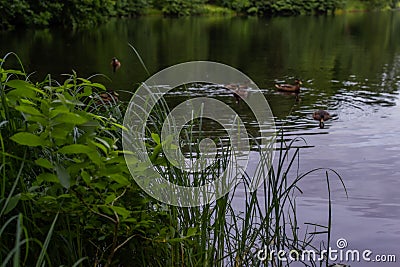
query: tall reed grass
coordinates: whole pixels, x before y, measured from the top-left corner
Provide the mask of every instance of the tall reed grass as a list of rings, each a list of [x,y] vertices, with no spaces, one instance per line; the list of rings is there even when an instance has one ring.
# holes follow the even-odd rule
[[[172,266],[288,266],[292,262],[282,261],[275,255],[279,251],[295,251],[300,255],[303,251],[312,249],[324,260],[316,261],[302,261],[301,257],[296,261],[307,266],[328,266],[328,259],[321,255],[322,250],[329,247],[332,215],[331,210],[330,179],[335,176],[342,184],[347,194],[342,178],[337,172],[331,169],[313,169],[303,173],[299,173],[300,163],[300,147],[294,147],[294,142],[306,140],[299,138],[285,143],[285,134],[282,129],[276,134],[279,141],[275,148],[277,156],[270,169],[271,155],[262,152],[261,148],[256,149],[253,153],[258,154],[259,162],[253,174],[244,174],[240,182],[233,190],[223,197],[210,204],[198,207],[186,207],[164,206],[172,215],[171,228],[180,230],[178,237],[186,237],[186,242],[172,242],[166,264]],[[302,193],[298,185],[300,181],[305,180],[309,174],[318,172],[322,174],[322,179],[326,179],[327,187],[328,204],[327,208],[328,220],[326,226],[310,222],[300,226],[297,217],[296,196]],[[216,163],[202,171],[193,173],[192,177],[165,161],[159,166],[159,173],[167,180],[185,186],[196,186],[211,181],[220,175],[227,166],[230,158],[228,145],[219,139],[219,148]],[[200,118],[191,121],[184,129],[182,144],[190,144],[189,149],[186,154],[189,158],[199,158],[199,143],[202,136],[201,125],[205,122]],[[160,133],[167,115],[170,111],[166,102],[161,100],[150,117],[146,135],[150,136],[156,132]],[[257,252],[264,248],[269,256],[264,259],[257,258]],[[264,180],[260,188],[255,191],[251,191],[255,180]],[[165,159],[160,151],[160,159]],[[153,140],[152,147],[158,143]]]
[[[288,250],[322,249],[315,237],[330,242],[331,214],[330,192],[328,208],[329,220],[326,225],[309,224],[313,231],[300,236],[299,229],[303,227],[297,220],[296,196],[300,189],[297,184],[318,169],[299,174],[297,170],[300,163],[300,148],[293,148],[293,141],[287,144],[283,140],[285,134],[281,131],[276,160],[270,170],[265,166],[270,160],[260,153],[259,178],[266,180],[258,190],[250,192],[252,176],[244,175],[234,190],[212,203],[197,207],[176,207],[160,203],[143,193],[130,176],[123,155],[121,144],[123,105],[116,103],[105,103],[99,105],[98,93],[105,90],[103,85],[79,77],[74,73],[68,76],[62,83],[52,80],[50,76],[43,82],[32,82],[21,64],[21,71],[4,69],[4,61],[15,54],[9,53],[0,61],[0,95],[1,99],[0,116],[0,159],[1,194],[0,199],[0,261],[3,266],[133,266],[194,266],[286,266],[292,263],[280,261],[271,251]],[[163,102],[152,113],[146,132],[149,154],[163,178],[184,185],[193,185],[194,181],[204,183],[218,176],[226,168],[229,158],[229,148],[220,140],[217,159],[211,167],[190,176],[167,161],[161,149],[156,150],[163,122],[169,111],[167,103]],[[188,157],[198,157],[198,136],[190,129],[203,123],[201,119],[192,121],[182,135],[189,147]],[[271,256],[261,260],[257,257],[257,252],[264,247]],[[326,170],[327,189],[329,193],[329,175],[335,175],[342,181],[341,177],[332,170]],[[328,260],[318,262],[304,263],[312,266],[328,266]]]

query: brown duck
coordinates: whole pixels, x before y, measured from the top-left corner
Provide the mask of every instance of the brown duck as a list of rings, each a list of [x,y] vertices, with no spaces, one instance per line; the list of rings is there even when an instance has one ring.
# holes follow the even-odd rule
[[[322,110],[318,110],[313,113],[313,116],[314,120],[318,120],[319,122],[319,126],[321,129],[324,128],[324,121],[326,121],[330,119],[331,118],[330,114],[326,111]]]
[[[280,91],[288,92],[292,92],[296,93],[300,92],[300,85],[303,83],[298,79],[296,79],[294,85],[290,84],[275,84],[275,87]]]
[[[114,73],[121,67],[121,64],[119,60],[115,57],[113,57],[111,63],[112,68]]]
[[[103,92],[99,94],[100,99],[98,100],[97,104],[115,104],[118,102],[118,98],[119,94],[116,92],[108,88],[107,87],[107,92]]]

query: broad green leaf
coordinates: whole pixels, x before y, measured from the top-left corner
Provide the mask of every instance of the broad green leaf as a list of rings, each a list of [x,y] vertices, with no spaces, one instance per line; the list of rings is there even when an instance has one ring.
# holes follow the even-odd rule
[[[135,218],[128,218],[123,221],[125,222],[129,222],[135,224],[137,223],[137,219]]]
[[[71,176],[76,177],[84,170],[92,165],[92,162],[83,158],[77,159],[78,158],[74,158],[75,161],[74,164],[70,164],[67,169]]]
[[[107,196],[105,200],[105,203],[108,204],[109,204],[116,199],[116,198],[115,194],[111,194]]]
[[[53,118],[58,115],[62,113],[70,113],[70,112],[69,108],[63,105],[60,105],[55,108],[51,110],[50,109],[49,117],[52,118]]]
[[[23,80],[11,80],[7,82],[6,85],[12,88],[18,89],[19,88],[23,88],[27,89],[34,90],[35,87],[31,84]]]
[[[70,194],[62,194],[57,196],[59,200],[60,199],[69,199],[74,197]]]
[[[54,126],[52,130],[49,133],[52,138],[60,140],[64,140],[63,141],[64,144],[66,139],[70,131],[72,131],[73,127],[71,124],[71,127],[65,127],[65,125],[59,125],[61,124]]]
[[[38,158],[40,159],[35,160],[35,163],[40,166],[48,169],[53,169],[53,166],[49,160],[42,158]]]
[[[101,190],[103,190],[109,185],[104,182],[101,181],[96,183],[91,183],[92,186]]]
[[[32,90],[31,90],[24,88],[19,88],[12,90],[7,93],[7,95],[9,98],[14,97],[19,100],[19,99],[27,97],[28,98],[35,98],[36,96],[35,92]]]
[[[25,75],[25,73],[19,70],[2,70],[4,73],[13,74],[21,75]]]
[[[41,112],[37,109],[31,106],[24,105],[20,105],[20,106],[15,107],[15,109],[21,112],[37,116],[43,116]]]
[[[20,99],[20,102],[24,104],[27,104],[33,106],[37,105],[33,102],[27,99]]]
[[[22,145],[33,146],[43,146],[46,144],[45,140],[41,139],[40,137],[35,135],[31,133],[25,132],[21,132],[12,136],[10,139],[17,143]]]
[[[157,144],[154,148],[152,155],[150,157],[151,162],[154,163],[156,160],[158,156],[162,150],[162,144]]]
[[[87,153],[88,157],[97,165],[100,165],[101,163],[101,158],[99,154],[98,155],[97,151],[94,151],[90,153]]]
[[[126,187],[125,185],[122,185],[118,183],[113,183],[107,187],[111,190],[110,191],[116,192],[120,189]]]
[[[102,144],[92,141],[90,141],[91,143],[100,149],[101,149],[106,155],[108,151],[106,147]]]
[[[76,125],[77,125],[83,124],[88,121],[88,119],[81,116],[81,115],[74,113],[70,112],[68,113],[64,113],[60,114],[53,119],[57,122],[68,123],[70,123]]]
[[[60,153],[67,154],[80,154],[82,153],[87,155],[95,164],[100,165],[101,163],[101,158],[97,151],[93,148],[86,145],[78,144],[71,144],[73,145],[68,145],[63,147],[60,149],[59,150]]]
[[[49,173],[45,172],[47,173],[42,173],[37,176],[36,179],[39,183],[42,183],[44,181],[48,182],[52,182],[59,183],[59,180],[55,174]]]
[[[40,109],[43,114],[47,117],[49,117],[50,105],[50,101],[49,103],[47,99],[43,100],[42,100],[40,104]]]
[[[47,118],[41,115],[39,116],[30,116],[25,120],[32,122],[36,122],[42,125],[47,125],[48,123],[48,122]]]
[[[109,176],[113,175],[120,174],[127,169],[126,168],[124,165],[120,164],[116,164],[110,165],[112,164],[107,164],[106,166],[99,170],[104,176]]]
[[[125,186],[130,184],[129,180],[125,177],[122,175],[115,173],[117,174],[111,175],[109,177],[110,179],[116,182],[121,185],[124,185]]]
[[[82,97],[87,97],[91,95],[92,95],[93,92],[92,91],[91,87],[87,86],[85,86],[83,90],[83,92],[79,93],[76,95],[78,99]]]
[[[110,208],[117,213],[117,214],[122,216],[123,218],[127,218],[130,214],[131,212],[124,208],[125,207],[111,206]]]
[[[41,90],[37,88],[33,85],[28,82],[21,80],[11,80],[6,83],[7,86],[23,91],[24,91],[29,94],[32,94],[29,92],[33,92],[34,93],[33,96],[35,95],[35,92],[45,95],[45,93]],[[30,97],[29,95],[28,97]]]
[[[90,86],[96,87],[102,89],[103,91],[107,91],[106,90],[105,86],[99,83],[91,83]]]
[[[159,135],[155,133],[151,133],[151,135],[152,139],[157,143],[155,144],[160,144],[161,143],[160,138],[160,136]]]
[[[83,94],[87,96],[91,95],[93,93],[91,88],[89,87],[85,87],[84,89],[84,93]]]
[[[70,186],[71,182],[71,178],[68,172],[63,166],[59,165],[55,167],[57,174],[57,175],[61,185],[65,188],[68,189]]]
[[[18,195],[12,196],[9,200],[3,214],[5,215],[6,214],[14,209],[18,203],[21,197],[21,196],[19,193]]]
[[[85,84],[90,84],[91,83],[90,80],[84,78],[78,77],[77,80],[81,81]]]
[[[82,153],[87,154],[93,152],[93,149],[90,147],[86,145],[78,144],[71,144],[73,145],[68,145],[63,147],[59,149],[59,153],[68,154],[78,154]]]
[[[85,183],[89,185],[91,181],[91,179],[89,173],[85,172],[87,171],[82,171],[81,174],[82,179],[86,182]]]
[[[106,163],[109,164],[115,163],[122,164],[120,163],[125,164],[125,162],[126,162],[124,157],[117,155],[118,154],[112,154],[111,157],[107,158]],[[129,162],[134,163],[136,163],[138,161],[135,157],[131,156],[129,156],[133,159]],[[117,152],[115,151],[113,151],[113,153]]]
[[[123,130],[128,130],[126,127],[120,124],[116,123],[112,123],[112,125],[117,127],[118,128],[122,129]]]
[[[101,143],[108,149],[110,149],[111,148],[109,143],[105,140],[99,137],[95,137],[95,139]]]

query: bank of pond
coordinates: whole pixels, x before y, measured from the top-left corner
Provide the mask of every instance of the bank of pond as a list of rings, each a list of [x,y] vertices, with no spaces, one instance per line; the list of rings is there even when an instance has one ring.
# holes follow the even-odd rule
[[[286,266],[287,262],[277,258],[272,251],[302,251],[306,249],[315,249],[317,255],[321,255],[320,242],[329,242],[332,219],[330,196],[326,208],[328,219],[325,225],[310,222],[308,226],[313,231],[306,231],[297,222],[296,195],[300,192],[297,184],[315,170],[300,174],[295,171],[300,161],[299,147],[292,147],[296,140],[286,143],[281,140],[277,148],[277,160],[271,169],[266,168],[266,161],[259,166],[267,171],[261,175],[265,182],[257,191],[250,190],[252,186],[248,176],[243,175],[234,190],[215,201],[201,206],[185,207],[167,205],[150,197],[137,185],[128,169],[127,160],[133,167],[135,177],[146,176],[147,169],[142,166],[139,159],[131,156],[126,159],[132,153],[123,150],[121,141],[124,128],[122,120],[127,105],[99,83],[79,77],[74,72],[58,83],[48,75],[44,81],[32,81],[21,65],[19,70],[3,68],[7,60],[16,55],[10,52],[0,63],[0,159],[1,190],[0,195],[0,262],[5,266],[12,264],[16,266],[133,266],[172,266]],[[215,164],[189,176],[169,162],[160,150],[160,129],[165,118],[165,112],[155,111],[151,118],[153,125],[146,129],[144,141],[153,164],[163,178],[181,185],[192,186],[205,183],[217,178],[219,173],[224,169],[229,158],[227,151],[221,151]],[[321,175],[328,188],[332,179],[342,180],[333,170],[324,170]],[[328,259],[322,257],[311,264],[328,264]],[[236,208],[238,192],[241,208]],[[301,262],[301,258],[290,260]],[[194,138],[186,141],[195,143]]]
[[[0,0],[1,15],[0,20],[0,30],[7,30],[15,28],[38,27],[48,27],[61,26],[69,28],[76,27],[82,27],[91,28],[105,22],[111,17],[164,16],[175,17],[190,16],[291,16],[303,14],[312,15],[322,15],[356,11],[387,10],[391,10],[400,8],[398,0],[303,0],[299,1],[283,0],[270,1],[258,0],[236,0],[232,1],[220,0],[142,0],[138,1],[134,0],[100,1],[91,0],[87,1],[59,1],[16,0],[11,3],[6,0]]]

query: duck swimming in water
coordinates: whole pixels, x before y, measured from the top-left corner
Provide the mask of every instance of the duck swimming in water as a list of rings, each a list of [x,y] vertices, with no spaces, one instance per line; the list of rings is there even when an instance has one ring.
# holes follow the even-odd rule
[[[299,93],[300,91],[300,85],[302,84],[301,80],[297,79],[295,79],[295,83],[294,85],[290,84],[275,84],[275,87],[280,91],[288,92]]]
[[[113,71],[115,74],[116,70],[118,70],[121,66],[121,64],[119,60],[115,57],[113,57],[111,63],[112,69],[113,67]]]
[[[326,121],[330,119],[331,117],[329,113],[327,111],[323,110],[318,110],[313,113],[313,119],[319,121],[319,126],[322,130],[323,129],[325,125],[324,126],[324,121]]]

